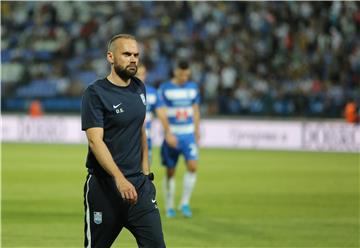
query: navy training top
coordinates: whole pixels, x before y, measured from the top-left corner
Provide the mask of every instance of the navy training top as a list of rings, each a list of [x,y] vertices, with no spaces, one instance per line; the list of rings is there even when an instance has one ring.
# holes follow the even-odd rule
[[[103,139],[109,150],[115,162],[121,171],[125,176],[136,174],[141,172],[142,153],[141,132],[146,112],[145,86],[138,78],[133,77],[129,85],[125,87],[115,86],[107,78],[98,80],[89,86],[85,91],[82,99],[81,118],[83,131],[93,127],[101,127],[105,130]],[[109,176],[107,172],[101,167],[89,146],[86,164],[89,174],[95,174],[99,176]]]

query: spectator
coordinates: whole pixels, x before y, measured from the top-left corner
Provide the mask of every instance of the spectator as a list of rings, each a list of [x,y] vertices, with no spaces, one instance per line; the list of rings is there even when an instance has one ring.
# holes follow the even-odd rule
[[[347,102],[345,106],[344,113],[346,121],[346,122],[351,123],[357,123],[359,122],[358,109],[356,104],[354,100],[351,100]]]
[[[200,85],[203,100],[201,110],[208,115],[232,113],[247,115],[285,115],[281,110],[286,110],[286,116],[341,117],[345,104],[345,99],[354,93],[356,98],[360,98],[360,43],[359,39],[360,13],[358,2],[340,2],[189,2],[107,2],[2,2],[2,88],[3,110],[8,110],[6,102],[18,97],[17,93],[31,90],[40,74],[46,79],[55,77],[56,85],[55,97],[68,97],[81,99],[84,78],[74,78],[73,75],[81,75],[92,81],[107,74],[102,58],[104,43],[119,29],[139,36],[143,56],[141,60],[148,69],[148,80],[155,86],[168,77],[175,57],[184,58],[194,62],[193,76]],[[42,94],[36,91],[28,91],[25,95],[31,98],[32,92],[44,97],[53,97],[54,92]],[[243,89],[239,90],[239,79],[246,88],[246,94]],[[56,76],[52,75],[53,70],[57,71],[62,68]],[[280,101],[279,95],[282,91],[284,94]],[[248,94],[253,98],[248,102]],[[11,70],[19,73],[7,73]],[[52,80],[46,80],[51,85]]]

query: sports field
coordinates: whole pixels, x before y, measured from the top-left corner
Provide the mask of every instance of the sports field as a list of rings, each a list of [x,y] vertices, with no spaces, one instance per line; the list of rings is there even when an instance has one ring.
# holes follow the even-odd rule
[[[335,247],[359,247],[359,154],[256,151],[240,150],[202,149],[201,154],[198,181],[193,197],[192,204],[194,217],[190,220],[179,217],[169,220],[162,218],[165,237],[168,247]],[[24,144],[2,144],[2,247],[83,247],[83,185],[86,175],[84,164],[87,147],[83,145],[46,145]],[[158,149],[155,149],[153,170],[156,174],[155,184],[157,185],[159,206],[164,217],[161,181],[164,169],[159,166]],[[137,247],[131,235],[124,229],[113,247]],[[179,200],[184,166],[182,160],[177,179],[177,198]]]

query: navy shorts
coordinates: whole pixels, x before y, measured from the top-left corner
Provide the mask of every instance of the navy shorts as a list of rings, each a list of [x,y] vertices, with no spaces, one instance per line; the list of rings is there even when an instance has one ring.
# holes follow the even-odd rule
[[[100,177],[89,173],[84,188],[85,224],[85,238],[84,247],[106,248],[111,246],[121,231],[123,227],[127,228],[134,236],[139,247],[148,247],[161,248],[166,247],[164,241],[159,211],[156,202],[156,190],[154,185],[147,176],[140,174],[131,178],[127,178],[136,188],[138,196],[138,202],[134,205],[124,201],[119,192],[112,177]]]

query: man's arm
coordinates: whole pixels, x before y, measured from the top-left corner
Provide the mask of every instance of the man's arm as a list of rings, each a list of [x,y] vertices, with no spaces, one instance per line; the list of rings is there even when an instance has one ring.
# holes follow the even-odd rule
[[[170,126],[168,120],[166,111],[166,107],[160,107],[156,109],[156,114],[162,125],[164,130],[165,139],[166,141],[170,146],[175,148],[177,145],[177,140],[175,136],[170,132]]]
[[[197,104],[193,104],[193,114],[195,130],[195,135],[197,144],[199,145],[200,137],[200,127],[199,129],[200,121],[200,112],[199,105]]]
[[[150,172],[149,162],[148,155],[148,147],[146,133],[145,127],[146,123],[145,120],[142,129],[141,135],[142,151],[142,170],[144,175],[148,175]]]
[[[103,136],[104,132],[103,128],[97,127],[93,127],[95,128],[90,128],[86,130],[86,134],[88,139],[89,145],[97,160],[104,170],[114,178],[117,187],[121,195],[124,200],[128,200],[130,203],[135,204],[137,200],[137,193],[135,188],[124,176],[120,170],[117,166],[108,148],[103,140]]]

